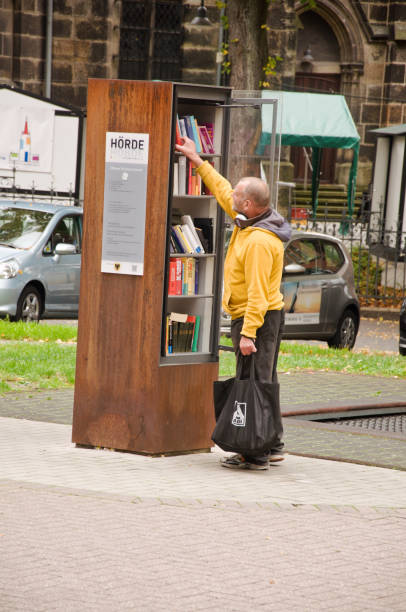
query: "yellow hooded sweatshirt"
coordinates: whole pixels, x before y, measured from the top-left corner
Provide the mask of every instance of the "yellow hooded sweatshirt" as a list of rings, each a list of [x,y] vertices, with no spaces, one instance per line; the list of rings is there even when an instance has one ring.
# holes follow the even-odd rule
[[[283,298],[280,289],[283,267],[284,247],[281,239],[274,233],[261,227],[249,226],[242,229],[236,226],[231,237],[224,265],[224,289],[222,305],[225,312],[231,315],[231,319],[244,318],[241,334],[247,337],[255,338],[257,329],[263,325],[265,315],[268,310],[281,310],[284,305]],[[226,213],[233,219],[238,215],[233,209],[232,187],[229,182],[216,171],[206,160],[198,169],[199,174]]]

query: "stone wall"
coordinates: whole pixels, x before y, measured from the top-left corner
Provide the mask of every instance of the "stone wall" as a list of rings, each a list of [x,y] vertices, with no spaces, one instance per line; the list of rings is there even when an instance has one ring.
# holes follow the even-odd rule
[[[54,0],[53,9],[52,82],[51,97],[56,101],[84,108],[86,104],[87,81],[88,77],[109,78],[117,76],[117,64],[119,39],[120,3],[113,0]],[[11,84],[35,94],[44,95],[45,89],[46,19],[46,0],[0,0],[0,81]]]
[[[360,169],[366,167],[364,183],[368,181],[375,152],[375,137],[370,131],[376,127],[406,121],[406,3],[402,0],[318,0],[316,10],[332,27],[340,45],[341,63],[337,68],[341,75],[341,88],[348,102],[362,139]],[[118,72],[121,0],[54,0],[53,24],[52,99],[85,109],[88,77],[117,78]],[[12,84],[37,94],[44,94],[46,27],[46,0],[0,0],[0,82]],[[219,12],[215,0],[205,0],[212,25],[207,27],[195,26],[190,23],[200,4],[200,0],[189,0],[185,7],[182,81],[191,83],[216,84],[218,77],[216,58],[218,52]],[[271,85],[274,89],[293,88],[297,62],[296,52],[297,36],[297,15],[304,7],[296,0],[276,0],[270,4],[268,20],[268,38],[270,55],[282,55],[283,61],[279,63]],[[344,152],[339,160],[344,170],[350,161]]]

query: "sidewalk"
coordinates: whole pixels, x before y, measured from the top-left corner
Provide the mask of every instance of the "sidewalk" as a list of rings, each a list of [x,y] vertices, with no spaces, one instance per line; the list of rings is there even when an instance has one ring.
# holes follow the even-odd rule
[[[333,372],[305,372],[301,371],[278,375],[281,385],[281,409],[284,417],[299,417],[284,419],[285,441],[288,452],[306,456],[354,462],[382,467],[394,468],[406,470],[405,437],[387,432],[379,432],[353,428],[349,431],[343,431],[342,427],[336,425],[303,420],[305,416],[339,411],[344,413],[352,408],[363,410],[375,408],[384,408],[389,415],[392,407],[404,406],[406,411],[406,379],[383,378],[344,374]],[[49,390],[33,393],[8,394],[0,398],[0,416],[65,424],[72,424],[73,390]]]
[[[224,470],[219,464],[220,449],[209,453],[154,458],[125,453],[76,448],[71,443],[72,390],[0,398],[0,609],[4,612],[96,611],[183,612],[216,610],[227,612],[267,611],[292,612],[403,612],[406,598],[406,471],[292,455],[266,472]],[[320,403],[332,407],[334,397],[368,403],[377,398],[385,402],[396,401],[405,388],[406,382],[383,379],[367,379],[362,387],[346,375],[328,376],[322,388],[317,373],[281,375],[284,410],[311,408]],[[288,449],[302,444],[325,448],[328,436],[352,446],[354,453],[365,438],[377,449],[387,446],[385,460],[399,460],[395,446],[405,449],[404,438],[335,431],[334,426],[288,418],[284,419]],[[321,397],[315,395],[315,389],[323,389]]]
[[[153,458],[124,453],[75,448],[70,442],[70,426],[66,425],[0,417],[0,552],[2,563],[0,578],[0,607],[2,612],[70,610],[172,612],[217,610],[235,612],[278,609],[282,612],[323,611],[403,611],[406,592],[405,522],[406,516],[406,472],[292,456],[266,472],[232,471],[219,467],[220,452]]]

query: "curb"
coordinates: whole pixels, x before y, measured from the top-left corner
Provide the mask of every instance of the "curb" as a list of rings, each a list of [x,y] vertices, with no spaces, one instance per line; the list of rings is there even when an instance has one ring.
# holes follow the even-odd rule
[[[377,319],[381,318],[385,320],[392,320],[399,321],[399,313],[400,315],[399,309],[389,308],[362,307],[360,313],[362,318],[370,318]]]
[[[369,410],[373,410],[397,408],[406,408],[406,402],[398,401],[396,402],[384,402],[358,405],[354,403],[350,405],[341,405],[324,407],[319,407],[299,409],[295,411],[285,411],[281,407],[282,416],[285,417],[301,416],[315,414],[324,414],[340,412]]]

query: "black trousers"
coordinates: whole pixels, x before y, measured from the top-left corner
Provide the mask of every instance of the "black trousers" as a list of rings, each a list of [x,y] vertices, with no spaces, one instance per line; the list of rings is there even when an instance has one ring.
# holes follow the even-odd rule
[[[267,382],[278,382],[277,373],[277,364],[285,316],[283,310],[271,310],[266,313],[262,327],[257,329],[257,337],[255,343],[257,350],[255,354],[255,379]],[[239,347],[243,322],[243,318],[239,318],[231,321],[231,337],[237,360],[237,370],[241,365],[242,360],[242,378],[249,378],[249,360],[241,354]],[[285,445],[280,437],[273,447],[264,456],[252,458],[245,457],[246,461],[252,459],[252,463],[261,463],[267,461],[269,454],[281,454]],[[282,426],[281,414],[279,412],[279,417]]]

